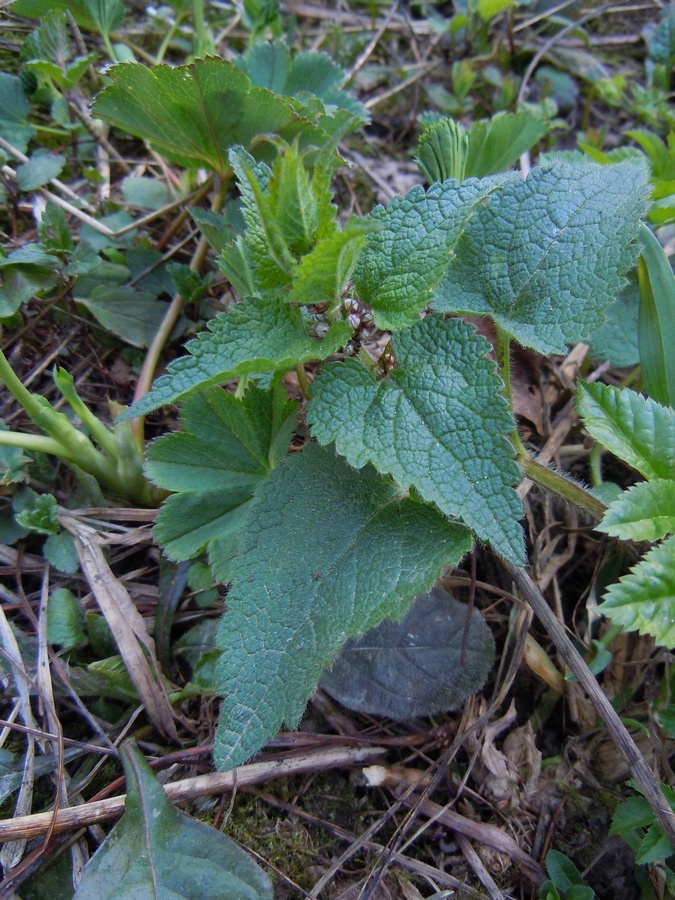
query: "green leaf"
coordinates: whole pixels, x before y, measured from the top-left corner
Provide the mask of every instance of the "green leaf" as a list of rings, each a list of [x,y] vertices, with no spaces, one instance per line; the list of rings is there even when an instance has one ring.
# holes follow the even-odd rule
[[[65,165],[65,158],[60,155],[54,155],[44,152],[36,152],[28,161],[17,168],[17,184],[22,191],[32,191],[46,184],[52,179],[58,177]]]
[[[434,588],[429,594],[418,596],[400,622],[385,621],[365,634],[346,643],[331,668],[324,672],[319,685],[347,708],[375,715],[405,720],[456,709],[468,696],[482,689],[494,662],[494,642],[489,628],[480,612],[475,608],[468,623],[469,608],[440,588]]]
[[[233,227],[226,214],[218,214],[210,210],[192,206],[189,211],[192,218],[215,251],[220,254],[233,238]],[[234,203],[227,207],[228,212],[233,208]]]
[[[675,479],[675,412],[629,389],[622,389],[597,383],[580,383],[577,389],[576,404],[585,426],[591,435],[619,458],[638,471],[648,480],[656,478]]]
[[[530,112],[508,113],[501,111],[488,120],[481,120],[473,122],[468,132],[468,142],[467,161],[465,173],[466,178],[474,177],[481,178],[508,170],[517,163],[521,155],[530,149],[549,132],[550,126],[548,122],[535,116]]]
[[[41,18],[41,24],[28,35],[21,49],[21,58],[28,61],[35,60],[45,61],[57,65],[59,69],[71,58],[70,44],[66,26],[66,15],[65,10],[52,7]]]
[[[660,860],[662,861],[673,855],[674,850],[669,840],[660,825],[655,823],[650,826],[635,855],[635,862],[639,865],[646,865]]]
[[[415,162],[428,183],[441,182],[451,179],[462,182],[465,177],[469,139],[462,125],[449,117],[447,117],[430,123],[424,130],[419,140],[417,156]]]
[[[122,196],[127,204],[142,209],[159,210],[176,199],[175,193],[166,182],[146,176],[133,176],[129,175],[122,180],[121,188]]]
[[[56,498],[51,494],[43,494],[39,495],[27,488],[14,496],[14,509],[16,520],[21,526],[37,533],[51,535],[57,533],[59,529],[58,522],[58,508]]]
[[[675,12],[670,5],[663,10],[661,21],[651,29],[647,30],[645,36],[647,44],[649,57],[653,62],[665,65],[669,71],[675,59]]]
[[[85,867],[83,878],[73,900],[99,900],[124,898],[206,900],[229,898],[240,900],[272,900],[273,888],[269,878],[240,847],[216,829],[186,815],[175,808],[135,745],[129,742],[122,745],[121,754],[127,785],[126,812]]]
[[[564,893],[574,886],[584,886],[583,877],[572,861],[561,852],[554,850],[549,850],[546,855],[545,862],[547,872],[549,876],[553,881],[558,889]]]
[[[561,897],[557,889],[551,880],[546,880],[540,885],[539,892],[539,900],[561,900]]]
[[[42,291],[49,290],[59,282],[55,272],[60,265],[57,257],[47,253],[41,244],[27,244],[5,257],[0,257],[0,275],[2,279],[0,286],[0,318],[12,316],[20,306]]]
[[[50,643],[59,645],[63,650],[70,650],[86,642],[84,611],[80,602],[70,590],[63,588],[57,588],[50,594],[48,607],[47,638]]]
[[[516,0],[478,0],[477,5],[477,10],[481,18],[484,22],[488,22],[505,10],[513,6],[517,5]]]
[[[622,275],[634,264],[636,255],[632,242],[646,207],[647,183],[643,170],[629,163],[606,166],[559,163],[552,166],[532,169],[526,181],[514,177],[486,198],[467,225],[456,247],[456,254],[435,295],[432,306],[443,312],[462,312],[492,316],[498,325],[522,344],[544,353],[565,353],[567,343],[584,340],[602,323],[602,312],[626,283]]]
[[[636,141],[648,157],[651,167],[653,177],[658,180],[675,180],[675,147],[670,137],[667,145],[655,132],[645,129],[633,129],[626,132],[626,136]]]
[[[27,456],[21,448],[1,444],[1,433],[9,430],[3,421],[0,418],[0,489],[11,484],[21,484],[27,480],[27,467],[32,461],[31,457]]]
[[[217,690],[225,696],[214,751],[217,767],[228,768],[244,761],[276,733],[283,722],[295,726],[325,667],[330,665],[344,641],[373,627],[385,618],[400,618],[418,593],[428,590],[444,567],[455,563],[471,548],[471,538],[464,528],[449,522],[433,508],[404,495],[369,467],[357,472],[330,451],[311,443],[301,454],[294,454],[268,477],[257,493],[254,510],[242,533],[239,553],[234,562],[236,581],[228,596],[228,610],[219,627],[219,646],[226,650],[219,661]]]
[[[84,696],[105,697],[135,704],[139,702],[138,694],[130,676],[124,660],[118,654],[104,659],[98,659],[84,668],[80,668],[73,666],[69,669],[69,677],[75,690]],[[88,618],[87,622],[89,628],[92,620]],[[92,648],[95,646],[92,640]]]
[[[275,94],[291,97],[306,103],[309,96],[320,98],[327,107],[335,107],[347,110],[363,124],[370,120],[365,107],[350,94],[340,89],[346,73],[327,54],[311,51],[297,53],[293,59],[285,42],[279,40],[270,42],[254,42],[234,64],[247,74],[253,85],[267,89]]]
[[[352,218],[343,233],[339,231],[329,180],[340,160],[330,142],[325,145],[311,170],[305,166],[305,154],[295,145],[289,146],[277,139],[280,151],[271,168],[264,163],[259,163],[240,147],[230,150],[229,158],[236,174],[243,204],[244,231],[222,253],[218,265],[240,296],[283,297],[297,303],[312,303],[310,298],[319,296],[319,303],[340,292],[350,274],[366,232],[373,230],[372,224]]]
[[[45,541],[42,552],[46,560],[59,571],[68,574],[75,574],[79,569],[79,558],[75,548],[73,536],[69,533],[64,531],[57,534],[50,535]]]
[[[124,16],[124,7],[121,0],[18,0],[14,8],[16,14],[32,18],[42,19],[50,12],[54,10],[69,10],[79,25],[106,35],[121,26]]]
[[[0,136],[22,153],[26,152],[29,141],[35,132],[34,127],[28,123],[27,118],[30,108],[30,103],[26,97],[19,77],[0,71]]]
[[[352,330],[347,322],[339,322],[333,325],[322,341],[308,333],[303,314],[299,308],[280,304],[274,300],[255,299],[242,300],[228,312],[218,315],[208,323],[208,330],[185,346],[189,354],[169,364],[166,374],[157,379],[150,393],[136,403],[119,418],[123,420],[142,415],[163,405],[173,403],[198,389],[246,375],[259,376],[267,373],[284,374],[299,364],[328,357],[349,340]]]
[[[645,388],[652,398],[663,405],[675,408],[675,356],[672,351],[675,344],[675,274],[667,257],[657,238],[646,226],[642,226],[640,233],[641,254],[638,265],[638,276],[640,296],[639,317],[639,342],[641,369]]]
[[[386,209],[380,206],[373,211],[371,219],[382,227],[372,235],[358,261],[353,280],[361,298],[371,306],[376,323],[382,330],[396,330],[412,324],[429,302],[431,295],[447,266],[454,246],[470,218],[491,193],[503,189],[505,181],[501,178],[480,182],[473,180],[459,184],[453,181],[432,184],[426,192],[421,186],[414,187],[407,195],[394,197]]]
[[[594,359],[609,360],[613,367],[621,368],[637,365],[640,360],[638,345],[638,320],[639,296],[637,282],[631,278],[628,285],[616,300],[605,309],[606,321],[590,335],[591,355]]]
[[[215,619],[204,619],[184,633],[174,644],[174,651],[184,657],[193,670],[196,667],[204,655],[216,651],[215,643],[218,624]]]
[[[244,205],[243,214],[246,225],[244,243],[253,273],[253,280],[261,291],[278,289],[289,285],[296,265],[296,260],[290,249],[275,207],[269,194],[269,188],[273,175],[272,170],[264,163],[256,163],[255,159],[239,146],[230,150],[229,159],[235,173]],[[283,223],[288,225],[289,217],[284,215]],[[294,212],[299,213],[296,205]]]
[[[97,55],[93,53],[78,57],[70,63],[72,53],[67,27],[66,13],[64,8],[52,8],[41,18],[42,24],[29,35],[21,50],[21,59],[26,60],[25,67],[26,72],[35,72],[52,81],[62,91],[72,90],[88,69],[97,60]]]
[[[675,704],[672,703],[658,710],[657,715],[657,720],[660,726],[663,730],[667,738],[671,739],[675,738]]]
[[[232,64],[223,59],[212,57],[184,66],[159,65],[150,68],[133,63],[122,63],[109,68],[106,73],[112,82],[95,99],[94,115],[108,121],[127,132],[148,141],[155,151],[176,163],[189,167],[203,166],[225,177],[229,170],[228,149],[237,143],[247,147],[262,134],[275,132],[290,138],[297,133],[303,133],[310,139],[321,134],[309,121],[300,119],[288,101],[263,88],[253,87],[248,77]]]
[[[152,293],[125,286],[106,286],[102,285],[92,289],[88,296],[82,296],[77,292],[76,301],[86,307],[101,325],[134,347],[146,347],[150,345],[167,312],[168,303],[156,299]]]
[[[655,819],[654,813],[646,799],[640,795],[629,798],[620,804],[616,809],[612,819],[609,835],[623,835],[632,830],[639,828],[648,827],[654,823]],[[661,787],[671,807],[675,812],[675,793],[672,788],[662,783]]]
[[[166,489],[179,492],[165,500],[156,520],[155,535],[171,560],[186,560],[207,548],[216,578],[229,582],[229,558],[236,549],[238,532],[246,516],[252,495],[259,484],[285,456],[296,419],[297,404],[288,400],[282,386],[267,392],[251,386],[242,400],[216,386],[187,398],[180,419],[185,432],[160,437],[150,445],[146,473],[153,482]]]
[[[523,509],[514,488],[521,478],[508,435],[515,427],[505,399],[499,394],[502,386],[493,362],[486,358],[490,345],[472,327],[459,320],[430,315],[391,340],[397,364],[390,376],[378,382],[374,374],[354,359],[326,366],[313,382],[308,414],[313,434],[322,444],[335,441],[337,450],[355,467],[370,462],[381,472],[391,474],[404,488],[413,485],[427,501],[434,502],[448,517],[459,517],[484,541],[489,541],[497,552],[520,565],[524,557],[523,535],[519,522]]]
[[[353,217],[346,223],[343,231],[337,231],[318,241],[314,249],[303,257],[298,267],[288,301],[305,305],[329,302],[335,305],[339,303],[342,294],[346,287],[359,254],[367,239],[368,234],[375,230],[375,223]]]
[[[656,541],[675,531],[675,481],[664,479],[653,479],[652,481],[638,483],[627,490],[610,506],[602,521],[596,528],[600,531],[625,540],[639,540]]]
[[[38,231],[42,246],[50,253],[72,253],[75,248],[71,227],[65,212],[53,202],[49,201],[46,205],[38,226]]]
[[[638,630],[642,634],[652,635],[658,644],[671,648],[675,647],[675,537],[671,537],[647,553],[643,559],[616,583],[609,587],[599,608],[600,612],[628,631]]]

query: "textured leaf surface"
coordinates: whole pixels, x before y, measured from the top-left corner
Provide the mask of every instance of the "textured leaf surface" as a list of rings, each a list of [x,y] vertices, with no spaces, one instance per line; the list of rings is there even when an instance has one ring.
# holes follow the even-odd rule
[[[653,636],[657,643],[671,648],[675,647],[675,537],[671,537],[650,551],[629,573],[608,589],[598,610],[628,631],[636,630]]]
[[[432,306],[444,312],[462,312],[491,315],[502,328],[522,344],[546,354],[566,352],[567,343],[584,340],[602,323],[602,311],[614,300],[625,283],[623,276],[636,260],[636,249],[631,245],[646,207],[647,183],[643,169],[628,163],[606,166],[559,163],[553,166],[532,169],[526,181],[514,178],[487,198],[468,224],[456,246],[456,254],[435,295]]]
[[[198,389],[246,375],[262,375],[266,373],[285,373],[300,363],[323,359],[332,354],[349,339],[352,330],[346,322],[335,323],[323,341],[308,335],[302,313],[298,308],[281,305],[274,301],[251,299],[241,301],[233,309],[214,318],[208,325],[208,330],[185,346],[189,355],[180,358],[168,365],[166,374],[157,379],[150,393],[133,405],[121,418],[125,419],[144,414],[160,406],[172,403]]]
[[[288,400],[282,386],[266,391],[251,387],[242,400],[218,387],[190,396],[183,406],[181,417],[183,432],[160,437],[150,445],[146,472],[152,481],[163,488],[177,492],[165,501],[156,520],[155,535],[171,560],[186,560],[206,548],[218,561],[213,574],[221,580],[226,580],[227,559],[235,551],[238,532],[244,520],[255,489],[286,454],[295,422],[297,404]]]
[[[272,900],[273,888],[269,878],[240,847],[216,829],[186,815],[175,808],[138,750],[132,744],[125,744],[121,750],[127,784],[126,812],[85,867],[84,875],[75,895],[76,900],[97,900],[129,898],[148,900],[213,900],[225,898],[240,900]]]
[[[597,383],[579,383],[577,390],[577,408],[589,433],[609,450],[649,480],[656,478],[675,479],[675,412],[631,390],[622,389]]]
[[[429,589],[444,567],[457,562],[471,547],[470,534],[431,507],[407,497],[369,467],[357,472],[327,449],[311,444],[273,471],[257,492],[255,509],[242,532],[239,553],[234,562],[236,582],[228,595],[228,610],[221,623],[217,642],[224,652],[218,665],[217,688],[225,696],[214,751],[218,768],[228,768],[243,762],[277,732],[283,722],[295,726],[325,667],[332,662],[344,641],[377,625],[382,619],[401,617],[417,594]]]
[[[227,153],[229,147],[238,144],[248,147],[256,136],[269,132],[281,133],[291,138],[294,132],[319,133],[307,119],[301,120],[288,101],[263,88],[251,86],[249,78],[232,64],[221,58],[206,58],[185,66],[158,65],[150,68],[134,63],[121,63],[106,70],[112,82],[96,97],[93,114],[110,122],[129,133],[148,141],[157,152],[176,163],[189,167],[204,166],[223,175],[229,168]]]
[[[494,642],[488,626],[479,611],[474,609],[467,629],[468,608],[442,589],[435,588],[428,594],[419,596],[400,622],[385,621],[362,636],[347,642],[332,666],[322,677],[320,686],[349,709],[404,720],[455,709],[470,695],[483,687],[494,661]]]
[[[371,219],[382,226],[382,230],[373,234],[359,260],[354,275],[354,282],[362,299],[371,305],[376,323],[383,329],[399,329],[411,324],[428,304],[431,295],[447,266],[454,246],[467,222],[483,200],[505,182],[502,178],[482,181],[472,180],[460,184],[454,180],[432,184],[426,192],[421,186],[413,188],[407,195],[394,197],[386,209],[380,206],[374,210]]]
[[[308,414],[314,436],[322,443],[335,441],[337,450],[355,467],[370,462],[380,471],[392,475],[403,487],[414,485],[424,499],[435,503],[447,516],[461,518],[476,534],[508,559],[521,563],[525,552],[521,527],[522,507],[514,487],[521,478],[507,435],[515,426],[501,391],[502,383],[487,355],[488,344],[473,328],[456,319],[445,320],[432,314],[391,340],[397,364],[390,376],[378,382],[374,373],[355,360],[327,365],[313,382]]]
[[[655,479],[649,482],[642,482],[633,486],[623,493],[609,508],[597,530],[625,540],[639,540],[656,541],[675,531],[675,481],[664,479]]]

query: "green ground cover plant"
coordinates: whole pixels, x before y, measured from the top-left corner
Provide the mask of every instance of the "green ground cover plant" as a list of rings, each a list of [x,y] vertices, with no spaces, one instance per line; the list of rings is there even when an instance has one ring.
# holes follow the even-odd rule
[[[241,53],[218,56],[200,3],[193,7],[196,37],[183,59],[163,61],[180,29],[178,15],[147,66],[129,58],[138,51],[114,40],[128,13],[121,4],[44,5],[36,0],[17,0],[16,14],[44,17],[22,52],[21,70],[0,76],[1,133],[7,204],[34,192],[45,200],[35,239],[2,254],[0,300],[6,328],[16,327],[36,297],[53,305],[54,319],[69,315],[68,303],[134,350],[139,382],[128,409],[114,403],[97,413],[84,402],[67,367],[53,369],[60,402],[28,389],[0,350],[0,377],[40,434],[0,430],[9,505],[5,541],[45,534],[44,556],[59,572],[88,576],[103,616],[84,609],[70,589],[53,592],[40,653],[51,643],[67,657],[77,691],[100,695],[96,714],[111,715],[109,703],[141,700],[162,739],[176,739],[182,703],[221,697],[212,757],[223,772],[244,764],[286,727],[296,729],[327,668],[381,625],[414,614],[416,602],[463,560],[489,554],[535,608],[567,666],[592,696],[646,798],[643,817],[617,812],[613,831],[630,836],[641,866],[670,857],[675,817],[652,772],[557,621],[547,623],[523,571],[528,561],[522,486],[526,478],[621,542],[653,544],[628,574],[610,584],[598,610],[619,628],[638,631],[673,649],[673,448],[675,276],[653,227],[670,224],[670,136],[632,129],[640,150],[606,152],[582,139],[583,152],[552,154],[523,174],[511,168],[556,127],[543,102],[463,124],[434,112],[421,117],[415,157],[422,183],[393,195],[387,204],[345,204],[334,188],[350,141],[370,120],[366,108],[346,87],[346,73],[324,53],[292,50],[281,36],[279,8],[244,6],[247,39]],[[513,381],[517,354],[544,362],[592,340],[630,280],[635,286],[643,395],[627,387],[579,381],[576,406],[587,433],[643,478],[609,503],[536,457],[519,432]],[[190,857],[198,826],[174,810],[134,749],[122,756],[129,784],[127,813],[88,865],[75,897],[97,894],[109,868],[122,872],[122,891],[172,891],[161,845],[168,837]],[[47,456],[67,464],[92,507],[121,501],[150,509],[166,575],[152,640],[129,595],[94,586],[96,571],[114,580],[95,531],[66,512]],[[78,173],[92,198],[97,190],[96,146],[109,141],[100,123],[180,173],[162,185],[126,170],[123,190],[130,206],[150,210],[144,218],[62,194],[62,178]],[[455,666],[461,673],[431,715],[453,708],[488,679],[494,651],[484,619],[455,611],[448,627],[453,652],[436,665]],[[148,247],[144,229],[168,208],[192,229],[197,249],[187,264]],[[232,896],[271,897],[267,876],[230,845],[220,877]],[[221,622],[203,621],[171,647],[170,633],[186,583],[205,609],[229,586]],[[448,34],[476,47],[502,15],[513,25],[513,5],[482,4],[453,19]],[[674,60],[664,44],[670,21],[666,13],[649,37],[648,89],[663,95]],[[541,896],[592,896],[573,864],[557,854]],[[192,322],[202,326],[160,376],[152,380],[162,350]],[[179,425],[145,443],[145,418],[178,404]],[[97,77],[77,26],[98,33],[111,66]],[[190,662],[192,676],[179,690],[169,682],[172,651]],[[59,153],[35,123],[35,110],[45,111],[68,150]],[[5,621],[3,643],[16,670],[28,658]],[[25,728],[32,729],[29,682],[16,675]],[[138,869],[128,849],[145,832],[152,847]],[[207,302],[215,278],[230,294],[217,312]],[[24,848],[8,843],[1,861],[10,872]],[[84,84],[93,95],[92,118],[81,103]],[[656,708],[668,719],[668,685]],[[206,896],[187,879],[183,896]],[[406,638],[393,633],[386,639],[396,652]],[[74,236],[69,221],[81,213],[81,231]],[[223,837],[202,825],[202,841]],[[24,793],[16,815],[31,804]]]

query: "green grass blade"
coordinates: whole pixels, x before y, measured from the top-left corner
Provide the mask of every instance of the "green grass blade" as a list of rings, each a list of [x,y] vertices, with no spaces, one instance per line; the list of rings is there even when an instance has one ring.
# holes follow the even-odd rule
[[[641,254],[638,264],[638,275],[640,295],[639,320],[639,347],[643,381],[648,394],[655,400],[665,406],[675,407],[675,354],[671,351],[675,343],[675,275],[659,241],[644,224],[639,231]]]

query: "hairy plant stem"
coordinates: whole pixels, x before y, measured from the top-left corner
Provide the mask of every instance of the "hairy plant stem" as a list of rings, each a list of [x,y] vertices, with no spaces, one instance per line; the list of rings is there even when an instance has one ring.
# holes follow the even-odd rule
[[[589,492],[561,474],[525,455],[518,460],[524,475],[542,487],[588,514],[594,522],[599,522],[604,516],[607,509],[606,505],[596,498]]]
[[[614,708],[565,632],[563,627],[538,589],[524,569],[515,566],[506,560],[501,561],[524,597],[542,623],[564,662],[573,673],[590,698],[598,714],[605,724],[618,749],[627,763],[640,789],[650,806],[672,846],[675,847],[675,815],[657,779]]]
[[[148,349],[133,397],[134,403],[146,395],[149,391],[161,353],[169,338],[172,331],[182,312],[185,301],[181,295],[177,294],[172,300],[163,320]],[[195,252],[189,266],[192,271],[200,271],[204,263],[210,245],[203,235],[199,241]],[[224,199],[229,183],[229,178],[223,178],[211,204],[211,211],[216,213],[221,211],[224,204]],[[132,432],[137,446],[142,453],[144,447],[144,418],[136,418],[131,421]]]

